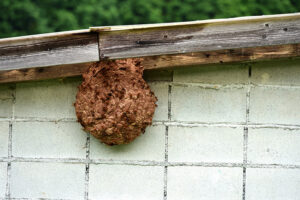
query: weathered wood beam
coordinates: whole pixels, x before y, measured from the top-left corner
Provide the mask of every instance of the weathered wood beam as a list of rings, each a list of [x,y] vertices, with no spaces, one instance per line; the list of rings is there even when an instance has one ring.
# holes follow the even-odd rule
[[[275,59],[293,58],[300,57],[300,44],[291,44],[289,45],[279,45],[271,46],[255,47],[235,49],[219,50],[216,51],[200,52],[182,54],[168,55],[156,56],[144,57],[144,63],[145,69],[155,69],[175,67],[180,67],[197,65],[214,64],[221,63],[244,62],[259,61],[263,61]]]
[[[300,44],[291,44],[289,45],[281,45],[258,47],[235,49],[213,51],[192,53],[169,55],[143,57],[143,63],[142,63],[146,70],[157,69],[163,69],[175,67],[182,67],[187,66],[208,64],[223,63],[239,62],[258,61],[275,59],[300,57]],[[80,64],[61,65],[48,67],[42,67],[27,69],[0,71],[0,83],[24,81],[68,77],[81,75],[88,67],[92,63],[84,63]]]
[[[39,67],[23,69],[0,71],[0,83],[18,82],[22,81],[39,80],[58,78],[71,77],[80,75],[85,71],[86,71],[88,67],[91,63],[82,63],[78,64],[73,64],[61,65],[46,67]]]
[[[294,14],[290,15],[284,15],[279,16],[237,18],[221,20],[208,20],[184,23],[166,24],[152,26],[136,26],[129,28],[114,28],[110,30],[104,30],[101,26],[99,29],[100,35],[99,39],[100,57],[108,59],[117,59],[124,58],[174,54],[178,54],[209,51],[242,48],[289,44],[293,44],[300,43],[300,14]],[[94,31],[97,31],[97,28],[90,28]]]
[[[83,30],[81,31],[73,31],[58,33],[36,35],[4,39],[0,39],[0,70],[5,70],[24,69],[28,68],[49,66],[80,63],[99,61],[98,38],[98,34],[89,32],[89,30]]]
[[[80,75],[87,68],[88,64],[103,59],[118,59],[134,57],[143,57],[145,69],[154,69],[193,65],[217,63],[251,61],[282,58],[299,57],[300,31],[300,13],[277,15],[199,21],[175,23],[102,27],[93,27],[87,30],[72,31],[11,38],[0,39],[0,83],[8,82],[54,78]]]

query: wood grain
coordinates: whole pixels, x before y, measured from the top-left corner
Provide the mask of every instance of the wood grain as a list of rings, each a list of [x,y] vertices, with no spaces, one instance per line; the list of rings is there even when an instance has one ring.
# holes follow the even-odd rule
[[[158,69],[183,66],[232,62],[239,62],[286,58],[300,57],[300,13],[292,14],[233,18],[231,19],[220,19],[173,23],[141,25],[134,25],[103,27],[93,27],[89,29],[10,38],[0,39],[0,83],[9,82],[46,79],[81,75],[87,68],[90,63],[105,59],[120,59],[134,57],[140,57],[144,58],[143,64],[146,69]]]
[[[50,66],[66,64],[90,62],[99,61],[98,38],[97,33],[83,32],[75,32],[75,33],[52,35],[45,37],[27,37],[22,37],[14,40],[12,39],[0,40],[0,70],[8,70]]]
[[[41,67],[26,69],[10,70],[4,71],[0,71],[0,83],[16,82],[25,81],[36,80],[40,80],[56,78],[71,77],[80,75],[85,71],[86,71],[91,63],[83,63],[79,64],[76,64],[62,65],[47,67]]]
[[[106,31],[100,32],[99,42],[100,54],[100,58],[113,59],[161,55],[174,54],[179,54],[197,52],[254,47],[288,44],[295,44],[300,42],[300,16],[289,19],[278,19],[271,21],[268,20],[244,21],[240,23],[236,21],[223,24],[217,23],[208,23],[196,24],[177,26],[140,29],[113,31]]]
[[[267,60],[285,58],[293,58],[300,57],[300,44],[291,44],[289,45],[279,45],[262,47],[258,47],[235,49],[213,51],[189,53],[185,54],[167,55],[143,57],[143,62],[142,64],[146,70],[163,69],[177,67],[183,67],[195,65],[199,65],[220,63],[243,62]],[[23,69],[16,70],[0,71],[0,83],[47,79],[77,76],[81,75],[88,67],[92,63],[83,63],[81,64],[77,64],[63,65],[39,68]]]
[[[169,55],[156,56],[144,57],[143,65],[145,66],[145,69],[157,69],[175,67],[180,67],[196,65],[213,64],[219,63],[242,62],[260,61],[284,58],[291,58],[300,57],[300,44],[291,44],[289,45],[281,45],[258,47],[246,48],[234,49],[222,50],[203,52],[199,52],[183,54]]]

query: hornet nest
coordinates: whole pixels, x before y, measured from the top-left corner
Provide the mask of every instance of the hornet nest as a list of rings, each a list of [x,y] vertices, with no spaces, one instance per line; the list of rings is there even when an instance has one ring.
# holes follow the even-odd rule
[[[102,61],[91,65],[87,71],[83,75],[83,81],[80,86],[76,98],[75,108],[78,121],[83,127],[87,131],[104,143],[108,145],[116,145],[129,143],[142,133],[144,133],[147,126],[151,125],[156,105],[157,99],[142,76],[144,68],[141,65],[141,59],[124,59],[126,60],[106,61]]]

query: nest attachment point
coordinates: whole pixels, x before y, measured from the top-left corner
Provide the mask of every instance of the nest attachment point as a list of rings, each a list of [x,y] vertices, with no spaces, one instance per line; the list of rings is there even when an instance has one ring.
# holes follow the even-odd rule
[[[110,145],[126,144],[132,141],[142,133],[144,133],[147,126],[151,125],[156,105],[157,99],[142,76],[144,68],[141,65],[141,59],[124,59],[126,60],[107,61],[103,61],[91,65],[87,71],[83,75],[83,81],[80,86],[76,98],[75,109],[78,120],[84,128],[87,131],[104,143]]]

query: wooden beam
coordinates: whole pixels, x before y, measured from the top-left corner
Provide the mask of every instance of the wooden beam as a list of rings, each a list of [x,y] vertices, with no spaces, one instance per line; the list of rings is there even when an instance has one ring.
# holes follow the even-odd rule
[[[56,78],[71,77],[80,75],[87,70],[88,66],[92,63],[82,63],[78,64],[74,64],[62,65],[46,67],[40,67],[24,69],[10,70],[4,71],[0,71],[0,83],[16,82],[25,81],[36,80],[40,80]]]
[[[118,59],[134,57],[143,57],[145,69],[154,69],[193,65],[216,63],[252,61],[281,58],[299,57],[300,31],[300,13],[291,14],[236,18],[228,19],[206,20],[189,22],[156,24],[101,27],[94,27],[84,30],[45,34],[4,39],[0,39],[0,83],[28,80],[33,80],[73,76],[79,75],[87,68],[88,64],[103,59]]]
[[[142,65],[144,66],[146,70],[159,69],[197,65],[221,63],[241,62],[258,61],[275,59],[300,57],[300,44],[292,44],[288,45],[280,45],[272,46],[258,47],[235,49],[201,52],[183,54],[155,56],[143,57]],[[84,63],[80,64],[60,65],[56,66],[35,68],[27,69],[11,70],[5,71],[0,71],[0,83],[24,81],[68,77],[81,75],[88,67],[92,63]]]
[[[224,63],[239,62],[263,61],[275,59],[289,58],[293,58],[300,57],[300,44],[292,44],[288,45],[280,45],[259,47],[255,47],[235,49],[222,50],[203,52],[199,52],[183,54],[169,55],[155,56],[145,57],[143,64],[145,67],[145,69],[157,69],[175,67],[180,67],[196,65],[215,64],[219,63],[220,64]]]
[[[80,31],[72,31],[53,34],[44,34],[33,36],[18,37],[14,38],[0,39],[0,70],[5,70],[24,69],[28,68],[49,66],[80,63],[88,62],[99,61],[98,38],[97,33],[92,33],[87,30]]]
[[[222,20],[212,20],[190,23],[177,23],[169,25],[153,26],[136,26],[133,28],[125,29],[115,28],[111,30],[104,30],[100,31],[99,44],[101,58],[112,59],[117,59],[124,58],[174,54],[178,54],[219,50],[266,46],[274,45],[293,44],[300,43],[300,14],[294,14],[292,15],[284,15],[280,17],[276,16],[272,17],[252,17],[232,19]],[[98,31],[95,27],[90,29],[94,31]]]

